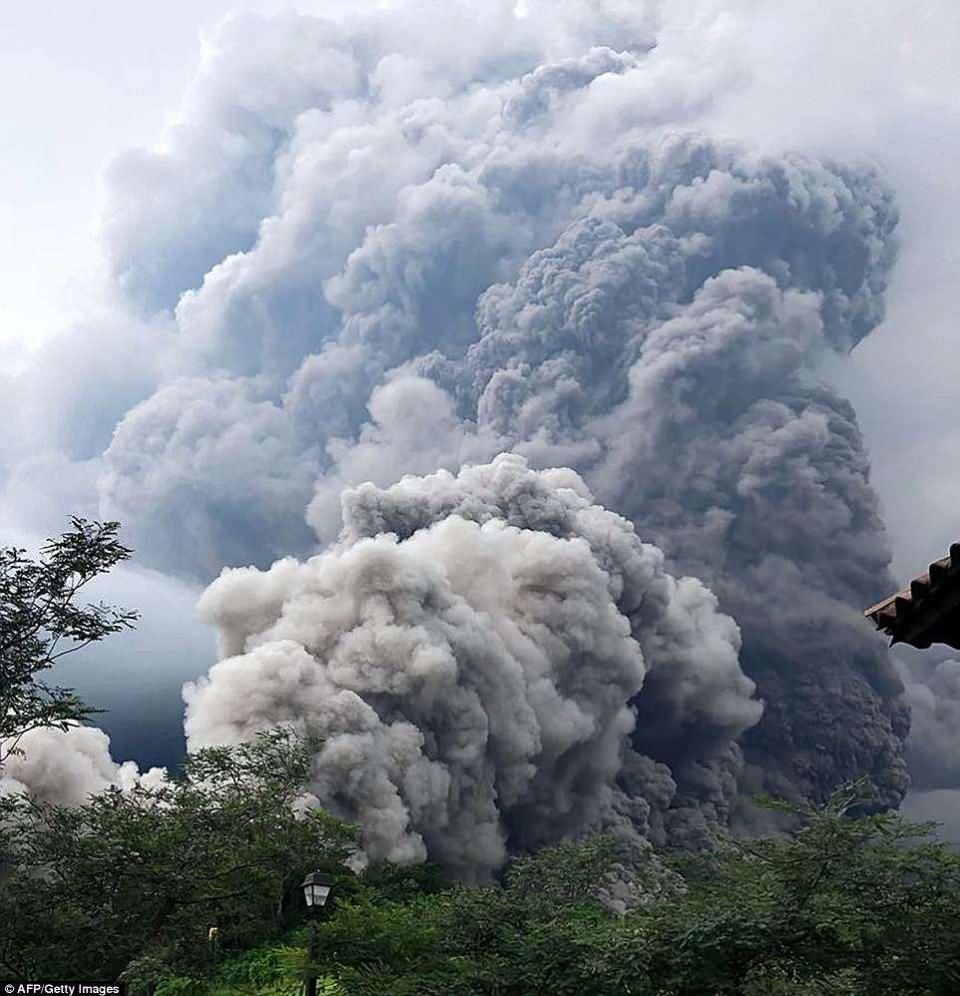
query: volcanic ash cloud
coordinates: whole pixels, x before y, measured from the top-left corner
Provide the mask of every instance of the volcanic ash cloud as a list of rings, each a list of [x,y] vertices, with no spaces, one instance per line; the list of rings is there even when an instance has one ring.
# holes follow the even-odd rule
[[[371,854],[438,852],[455,868],[495,867],[503,848],[618,819],[681,843],[706,822],[726,822],[731,799],[763,789],[796,799],[824,799],[841,782],[869,774],[889,806],[903,798],[909,717],[900,679],[860,611],[896,586],[865,449],[851,405],[820,381],[825,355],[841,359],[879,324],[897,246],[895,197],[874,164],[736,145],[711,126],[711,112],[731,89],[747,85],[733,31],[694,33],[665,9],[610,0],[472,4],[419,0],[398,10],[371,10],[337,24],[317,17],[235,18],[217,35],[176,125],[156,150],[126,156],[110,170],[105,247],[122,316],[46,351],[36,373],[43,410],[23,422],[60,425],[54,453],[31,441],[4,490],[33,515],[39,481],[64,507],[119,519],[143,564],[206,584],[225,566],[257,565],[219,580],[204,602],[232,655],[192,697],[192,742],[235,737],[281,715],[334,735],[318,770],[318,794],[366,820]],[[524,530],[545,537],[523,556],[551,563],[578,536],[614,586],[615,617],[626,619],[644,662],[631,665],[602,613],[588,614],[598,636],[585,651],[586,628],[523,634],[550,665],[528,663],[507,625],[531,591],[466,564],[494,562],[519,579]],[[523,455],[531,468],[571,467],[600,502],[664,551],[669,572],[701,578],[741,629],[741,664],[766,706],[759,722],[735,663],[733,631],[701,585],[652,573],[651,596],[626,565],[653,558],[619,519],[602,512],[529,520],[536,508],[561,508],[583,489],[539,477],[548,500],[489,498],[479,472],[398,480],[487,463],[503,451]],[[468,705],[438,727],[422,719],[422,695],[379,688],[349,651],[377,627],[340,605],[377,606],[392,620],[413,577],[432,594],[406,651],[356,649],[362,660],[436,661],[435,644],[456,663],[435,666]],[[467,673],[540,673],[568,706],[541,717],[532,691],[518,699],[503,682],[461,693]],[[577,695],[555,674],[566,654],[602,681]],[[456,635],[440,626],[461,602],[480,616]],[[473,603],[486,589],[523,592],[494,611]],[[340,537],[339,546],[301,568],[284,556],[304,560]],[[457,818],[489,829],[466,838]],[[315,587],[320,617],[303,607]],[[918,724],[936,743],[939,721]],[[612,744],[632,742],[618,766]],[[492,556],[501,529],[510,552]],[[435,709],[455,708],[437,691]]]
[[[502,864],[508,852],[604,827],[661,839],[670,827],[695,830],[719,818],[727,805],[739,754],[732,742],[759,719],[762,708],[738,662],[739,630],[700,581],[668,575],[659,549],[641,541],[629,521],[595,504],[581,479],[570,470],[532,471],[522,457],[504,454],[487,465],[405,479],[386,490],[367,484],[344,493],[344,529],[337,545],[304,563],[283,559],[264,572],[253,568],[226,570],[203,596],[200,612],[218,628],[223,656],[206,679],[185,687],[189,746],[245,740],[258,730],[284,723],[326,739],[315,761],[311,790],[324,806],[362,825],[364,853],[371,859],[410,861],[429,856],[463,878],[481,879]],[[675,722],[700,729],[700,754],[676,771],[634,750],[637,723],[634,704],[653,694],[648,711],[666,710]]]

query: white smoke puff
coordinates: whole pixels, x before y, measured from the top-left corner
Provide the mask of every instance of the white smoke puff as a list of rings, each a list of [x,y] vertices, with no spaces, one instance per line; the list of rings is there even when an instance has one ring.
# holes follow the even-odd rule
[[[66,806],[81,806],[91,797],[114,787],[130,792],[137,784],[156,786],[167,776],[164,769],[154,768],[142,774],[134,762],[115,763],[110,756],[110,738],[96,727],[73,726],[66,731],[51,729],[38,729],[27,732],[17,741],[18,752],[8,756],[0,772],[0,794],[25,792],[48,802]]]
[[[463,427],[454,410],[452,400],[437,384],[425,378],[400,375],[373,391],[368,410],[373,421],[362,427],[358,440],[333,439],[327,450],[334,463],[334,468],[318,480],[307,513],[307,519],[322,543],[334,540],[339,529],[341,496],[347,487],[359,481],[368,481],[378,485],[389,485],[407,474],[426,473],[444,467],[455,469],[472,458],[491,455],[495,448],[494,439],[487,445]]]
[[[353,97],[359,84],[358,67],[334,24],[287,16],[274,19],[239,17],[228,20],[207,47],[204,64],[184,103],[179,120],[160,150],[130,152],[116,160],[108,174],[111,202],[105,226],[105,240],[118,282],[138,306],[174,308],[182,291],[201,285],[205,273],[227,254],[254,241],[260,220],[271,205],[270,176],[286,130],[305,107],[328,107],[333,100]],[[145,185],[154,191],[153,198],[142,198]],[[287,68],[281,79],[275,69],[280,64]]]
[[[586,831],[609,804],[631,747],[637,701],[648,670],[661,672],[676,715],[714,730],[724,744],[758,720],[761,709],[737,663],[738,630],[697,582],[666,576],[660,552],[640,542],[629,523],[593,504],[583,483],[569,470],[536,473],[518,456],[502,455],[489,465],[405,480],[384,492],[369,484],[344,496],[344,530],[339,546],[300,565],[283,560],[268,571],[226,571],[204,594],[200,612],[217,626],[231,655],[213,667],[208,678],[185,688],[189,746],[242,740],[281,722],[324,737],[310,789],[322,803],[363,826],[363,847],[372,859],[412,860],[428,854],[464,878],[481,878],[501,865],[509,849],[529,847]],[[665,769],[641,816],[670,804],[669,769]],[[701,752],[708,765],[715,751]]]
[[[549,114],[553,104],[570,92],[575,93],[605,74],[620,74],[639,65],[638,57],[629,52],[616,52],[604,47],[595,47],[584,56],[571,58],[540,66],[520,79],[520,92],[509,98],[504,107],[504,117],[506,121],[518,124],[529,124],[531,120]]]
[[[409,477],[383,492],[366,484],[343,496],[347,540],[388,530],[407,537],[437,517],[454,514],[483,522],[495,517],[559,535],[584,536],[610,580],[610,590],[621,612],[630,619],[634,635],[645,652],[650,673],[645,692],[633,705],[643,718],[633,739],[645,751],[675,766],[694,758],[709,766],[714,753],[760,720],[761,707],[752,697],[755,685],[741,671],[737,655],[740,633],[731,619],[717,612],[716,598],[693,578],[674,579],[663,571],[663,555],[657,548],[639,542],[631,523],[592,504],[592,499],[583,481],[568,468],[530,474],[522,457],[501,455],[489,466],[465,467],[456,478],[445,472],[420,479]],[[699,797],[702,786],[699,782],[690,789]]]

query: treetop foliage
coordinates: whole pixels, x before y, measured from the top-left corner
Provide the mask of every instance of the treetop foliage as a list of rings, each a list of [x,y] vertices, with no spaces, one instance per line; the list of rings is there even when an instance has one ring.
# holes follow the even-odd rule
[[[131,551],[118,540],[119,524],[115,522],[91,522],[79,517],[71,517],[71,529],[58,538],[48,540],[34,561],[22,547],[0,547],[0,766],[26,732],[45,726],[65,730],[95,714],[70,689],[48,685],[42,677],[58,660],[135,623],[139,613],[101,603],[78,605],[78,596],[88,583],[130,557]]]

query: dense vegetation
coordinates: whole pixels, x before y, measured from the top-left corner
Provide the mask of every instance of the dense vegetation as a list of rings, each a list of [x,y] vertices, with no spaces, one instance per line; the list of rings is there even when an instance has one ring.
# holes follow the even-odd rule
[[[356,875],[345,865],[356,830],[313,808],[295,813],[292,804],[308,771],[312,746],[279,731],[246,745],[200,752],[191,758],[181,779],[128,793],[113,792],[71,810],[28,799],[8,800],[3,844],[20,869],[0,886],[0,979],[125,977],[134,983],[160,982],[160,995],[292,992],[304,977],[308,935],[315,929],[321,990],[348,996],[454,994],[791,994],[954,994],[960,991],[960,858],[929,838],[929,827],[911,826],[895,814],[851,815],[854,791],[838,797],[826,808],[796,814],[801,824],[792,836],[746,841],[718,841],[716,852],[695,858],[650,854],[644,902],[624,916],[612,912],[597,899],[616,854],[605,838],[560,846],[513,862],[500,882],[473,888],[446,882],[433,866],[378,868]],[[306,871],[319,867],[335,875],[331,905],[316,924],[305,924],[298,884]]]
[[[790,809],[793,833],[755,840],[718,839],[713,851],[698,856],[649,853],[642,868],[634,869],[639,903],[627,914],[615,914],[601,901],[618,857],[614,842],[604,837],[557,846],[513,861],[500,881],[473,887],[450,883],[431,865],[350,870],[358,830],[305,803],[302,793],[317,744],[281,730],[262,735],[252,743],[197,752],[176,779],[148,779],[131,791],[113,790],[73,809],[25,796],[0,797],[0,851],[14,870],[0,881],[0,980],[126,978],[138,994],[157,984],[157,996],[277,996],[298,991],[306,974],[319,977],[319,992],[341,996],[492,996],[633,994],[637,996],[810,996],[814,994],[952,996],[960,991],[960,856],[932,839],[930,826],[909,825],[894,813],[866,813],[858,807],[865,786],[853,786],[820,809]],[[63,638],[72,647],[130,623],[131,615],[103,606],[78,609],[72,604],[82,584],[126,555],[113,530],[77,521],[63,543],[49,545],[36,565],[14,550],[0,565],[0,662],[7,750],[14,750],[26,717],[28,726],[70,724],[87,712],[72,693],[41,684]],[[316,921],[306,922],[298,882],[316,868],[334,877],[331,901]]]
[[[208,957],[207,928],[221,924],[224,942],[234,950],[272,935],[286,923],[284,903],[305,873],[318,864],[341,868],[354,830],[314,808],[295,813],[294,804],[308,776],[315,743],[295,741],[282,730],[237,747],[209,749],[190,756],[180,778],[140,785],[127,793],[115,788],[78,808],[67,808],[25,796],[0,800],[0,847],[21,870],[0,887],[0,906],[5,922],[0,931],[0,972],[19,978],[116,978],[142,958],[197,971]]]

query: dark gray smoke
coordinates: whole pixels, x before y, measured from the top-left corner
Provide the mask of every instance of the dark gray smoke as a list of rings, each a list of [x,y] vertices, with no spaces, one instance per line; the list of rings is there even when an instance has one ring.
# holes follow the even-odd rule
[[[478,340],[460,361],[434,353],[416,365],[448,390],[472,444],[513,447],[539,465],[568,464],[579,469],[604,503],[625,513],[664,548],[678,569],[706,579],[744,629],[744,665],[768,705],[765,721],[745,739],[751,784],[802,797],[823,798],[841,781],[869,773],[888,803],[896,804],[908,784],[900,750],[909,725],[900,682],[859,611],[888,579],[888,551],[853,410],[814,377],[824,349],[848,350],[879,320],[896,216],[889,192],[871,170],[854,171],[805,160],[751,163],[702,141],[683,138],[627,155],[637,187],[600,200],[590,217],[572,224],[551,247],[532,254],[514,282],[486,290],[477,307]],[[403,464],[402,418],[385,419],[372,404],[373,424],[362,430],[360,446],[337,453],[336,490],[358,463],[362,473]],[[675,762],[690,738],[683,726],[669,724],[646,746],[655,757]],[[448,462],[463,454],[465,429],[445,415],[432,421],[431,451],[449,426]],[[422,385],[407,380],[408,404],[401,403],[403,381],[391,385],[393,411],[430,410],[411,399],[424,393]],[[313,504],[313,523],[321,534],[330,518],[331,494],[323,482]]]
[[[824,355],[848,353],[880,320],[898,224],[892,194],[873,166],[800,156],[767,157],[699,135],[688,125],[729,82],[727,69],[657,44],[654,9],[608,0],[528,1],[520,17],[513,3],[421,5],[333,24],[318,18],[236,19],[221,34],[164,149],[128,156],[113,169],[106,238],[115,284],[142,340],[85,361],[106,390],[65,397],[61,463],[95,484],[97,512],[121,519],[146,564],[204,582],[233,566],[205,595],[205,610],[222,632],[224,658],[188,695],[191,742],[233,739],[284,717],[332,737],[318,763],[317,796],[366,823],[370,855],[413,858],[428,850],[468,877],[496,866],[506,851],[598,825],[627,825],[652,838],[695,839],[704,825],[730,821],[738,796],[760,788],[820,799],[842,780],[869,773],[892,804],[907,788],[901,747],[909,724],[899,679],[859,611],[890,587],[886,543],[853,410],[816,378]],[[46,377],[70,379],[78,362],[50,357]],[[25,461],[20,480],[50,472]]]

